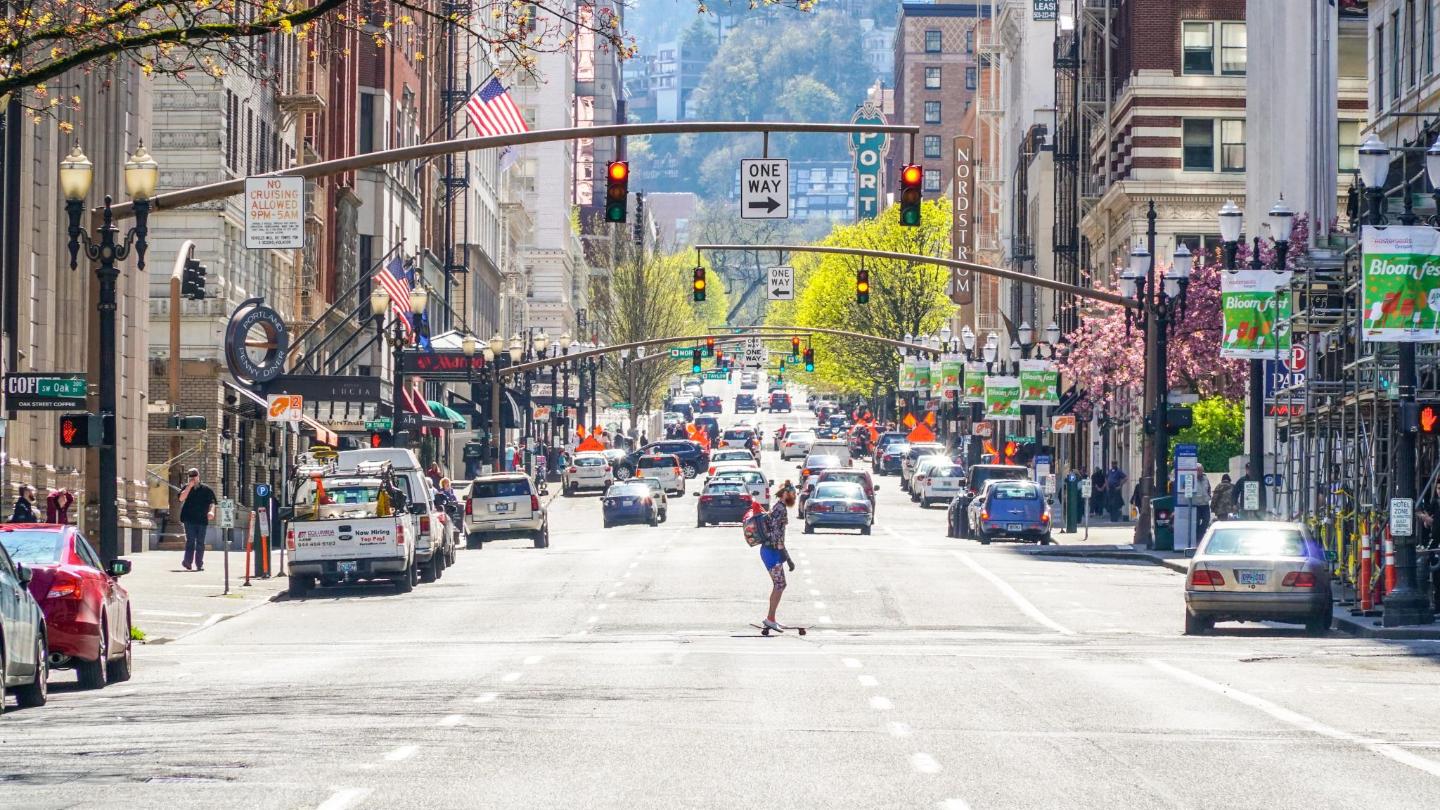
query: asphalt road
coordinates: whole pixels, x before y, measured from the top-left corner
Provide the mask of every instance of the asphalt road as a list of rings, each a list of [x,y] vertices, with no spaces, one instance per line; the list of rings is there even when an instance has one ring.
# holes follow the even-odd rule
[[[133,681],[90,693],[57,682],[47,708],[9,711],[0,720],[0,806],[168,808],[688,807],[967,808],[1333,807],[1418,808],[1440,806],[1440,650],[1433,644],[1304,637],[1298,630],[1230,624],[1212,638],[1181,636],[1181,575],[1142,563],[1030,556],[1024,548],[945,539],[942,509],[920,510],[884,478],[875,534],[789,532],[797,569],[781,609],[781,621],[814,626],[809,636],[762,637],[749,624],[763,617],[769,578],[734,526],[696,529],[693,497],[673,498],[666,524],[602,530],[594,495],[554,501],[550,550],[506,540],[466,553],[441,581],[400,597],[386,588],[353,588],[268,604],[165,645],[140,648]],[[795,472],[768,452],[765,466],[778,478]],[[760,417],[768,429],[798,417]]]

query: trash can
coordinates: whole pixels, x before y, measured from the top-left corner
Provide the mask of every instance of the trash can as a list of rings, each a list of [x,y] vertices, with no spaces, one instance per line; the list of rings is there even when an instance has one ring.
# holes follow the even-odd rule
[[[1151,526],[1154,550],[1161,551],[1173,551],[1175,534],[1175,497],[1170,495],[1150,499],[1151,511]]]
[[[1076,472],[1072,471],[1065,477],[1065,497],[1064,501],[1065,529],[1066,533],[1075,533],[1079,524],[1083,517],[1085,505],[1081,494],[1080,477]]]

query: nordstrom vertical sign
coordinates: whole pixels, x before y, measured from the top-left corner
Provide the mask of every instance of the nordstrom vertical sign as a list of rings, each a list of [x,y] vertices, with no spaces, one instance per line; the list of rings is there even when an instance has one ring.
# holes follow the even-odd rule
[[[952,206],[951,259],[974,263],[975,230],[974,211],[974,138],[969,136],[955,136],[952,145]],[[958,305],[969,305],[973,300],[973,275],[968,269],[952,268],[950,291],[951,300]]]

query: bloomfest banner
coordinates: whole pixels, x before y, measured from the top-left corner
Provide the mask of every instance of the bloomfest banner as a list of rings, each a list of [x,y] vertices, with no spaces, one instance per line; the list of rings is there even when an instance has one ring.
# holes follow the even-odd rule
[[[1020,390],[1019,405],[1055,406],[1059,404],[1059,372],[1055,370],[1050,362],[1045,360],[1021,360],[1020,365],[1019,384]]]
[[[973,369],[967,366],[964,368],[963,401],[984,403],[986,399],[986,384],[987,374],[984,368]]]
[[[989,375],[985,377],[984,396],[986,420],[1017,420],[1021,419],[1020,400],[1021,385],[1019,378],[1014,376]]]
[[[1224,321],[1220,349],[1220,357],[1236,359],[1273,359],[1278,352],[1288,355],[1290,348],[1290,332],[1291,298],[1289,294],[1290,273],[1248,269],[1222,273],[1221,303]]]
[[[1362,327],[1364,340],[1392,342],[1440,342],[1440,237],[1440,232],[1429,226],[1397,226],[1380,227],[1367,226],[1362,229]]]

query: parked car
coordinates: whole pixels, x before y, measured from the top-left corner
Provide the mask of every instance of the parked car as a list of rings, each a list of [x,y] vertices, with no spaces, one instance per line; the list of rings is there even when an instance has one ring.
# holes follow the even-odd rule
[[[32,573],[24,565],[14,562],[4,546],[0,544],[0,714],[3,714],[6,694],[14,688],[20,707],[36,707],[46,704],[48,697],[48,654],[46,617],[29,589]]]
[[[638,458],[646,455],[665,454],[676,456],[680,462],[682,473],[686,478],[692,478],[707,467],[709,462],[709,452],[700,444],[694,441],[677,439],[654,442],[643,447],[631,454],[632,463],[638,463]]]
[[[741,393],[736,395],[734,409],[735,413],[755,413],[759,410],[754,394]]]
[[[699,409],[700,413],[723,413],[723,404],[720,396],[714,395],[705,395],[700,398]]]
[[[132,569],[129,560],[117,559],[107,568],[91,544],[74,526],[55,524],[7,524],[0,527],[0,542],[12,561],[24,566],[30,578],[29,590],[45,616],[49,668],[75,669],[82,688],[100,688],[109,683],[129,680],[132,671],[131,612],[129,594],[118,580]]]
[[[975,530],[975,538],[984,546],[997,539],[1009,539],[1035,542],[1042,545],[1051,543],[1051,513],[1044,493],[1038,484],[1028,480],[999,480],[990,480],[969,506],[970,524]]]
[[[912,502],[920,502],[923,489],[932,470],[942,467],[948,468],[954,464],[948,456],[930,455],[917,459],[911,478],[909,492]]]
[[[305,598],[313,587],[385,581],[401,593],[409,593],[418,581],[421,568],[417,562],[419,516],[428,515],[431,505],[414,501],[411,477],[395,472],[386,459],[360,462],[345,471],[308,454],[294,470],[289,485],[289,505],[283,511],[288,589],[291,598]],[[432,549],[430,565],[438,560]]]
[[[770,504],[770,483],[762,471],[755,467],[727,466],[718,469],[716,473],[706,482],[713,481],[730,480],[742,482],[746,491],[751,497],[752,501],[768,508]]]
[[[646,486],[650,490],[651,496],[656,502],[658,509],[659,520],[662,524],[668,520],[668,496],[664,485],[661,480],[654,477],[644,476],[638,476],[629,479],[628,483]]]
[[[426,476],[416,453],[408,448],[368,448],[338,452],[335,465],[340,472],[355,471],[365,464],[388,463],[393,477],[405,495],[413,523],[415,542],[414,557],[418,580],[422,582],[432,582],[441,576],[444,568],[453,563],[457,544],[449,528],[449,518],[437,501],[431,480]],[[423,505],[423,509],[413,505]]]
[[[829,481],[860,484],[871,504],[873,514],[876,504],[875,491],[877,487],[874,483],[870,471],[853,467],[847,468],[839,467],[823,470],[813,476],[799,488],[797,503],[797,513],[803,517],[806,504],[816,485]]]
[[[901,459],[900,471],[901,479],[901,490],[908,493],[910,489],[910,479],[913,474],[915,466],[920,458],[930,456],[947,457],[945,445],[932,442],[910,443],[909,448]]]
[[[649,486],[644,484],[633,484],[626,482],[617,482],[609,487],[602,495],[602,516],[604,528],[626,523],[644,523],[655,527],[659,522],[659,506],[651,496]]]
[[[874,451],[873,457],[872,470],[879,475],[900,474],[902,460],[911,447],[905,440],[900,442],[891,442],[882,449]]]
[[[792,401],[790,395],[782,391],[771,391],[767,408],[771,413],[777,413],[781,412],[788,413],[792,412]]]
[[[1014,465],[981,464],[972,466],[968,470],[960,492],[952,499],[947,512],[948,536],[967,539],[970,535],[970,526],[968,510],[970,503],[987,482],[994,479],[1019,480],[1028,480],[1029,473],[1026,468]]]
[[[699,500],[697,507],[697,528],[722,522],[740,522],[752,507],[751,499],[742,482],[734,480],[718,480],[707,483],[702,490],[695,493]]]
[[[858,528],[861,534],[870,535],[873,522],[873,510],[871,502],[859,484],[838,481],[819,483],[809,499],[804,519],[804,533],[811,534],[818,527],[849,527]]]
[[[1185,635],[1209,633],[1216,621],[1275,621],[1303,624],[1310,635],[1324,635],[1332,624],[1332,607],[1329,564],[1324,550],[1303,524],[1261,521],[1226,521],[1210,525],[1188,567],[1185,590]]]
[[[600,451],[611,465],[615,480],[624,480],[634,475],[634,470],[630,463],[627,451],[622,448],[616,447]]]
[[[684,495],[686,488],[686,480],[678,455],[653,453],[639,456],[635,461],[637,475],[659,480],[667,491],[675,492]]]
[[[534,484],[527,476],[517,473],[499,473],[474,479],[466,506],[466,520],[469,532],[467,548],[483,549],[483,543],[489,540],[514,537],[527,537],[532,539],[534,548],[548,548],[549,540],[547,512],[534,488]]]
[[[583,489],[596,489],[603,492],[613,483],[614,477],[613,468],[602,452],[586,451],[574,454],[564,472],[562,478],[562,492],[566,495],[572,495]]]
[[[962,491],[966,481],[965,468],[961,465],[948,461],[928,468],[918,491],[918,500],[923,508],[928,508],[931,503],[940,502],[947,503]]]
[[[779,448],[781,460],[787,460],[793,458],[802,458],[809,454],[812,445],[816,437],[814,431],[804,430],[794,430],[786,434]]]

